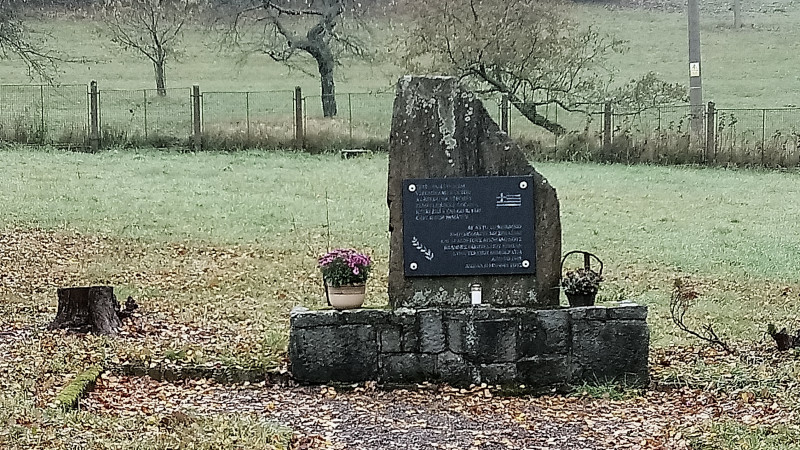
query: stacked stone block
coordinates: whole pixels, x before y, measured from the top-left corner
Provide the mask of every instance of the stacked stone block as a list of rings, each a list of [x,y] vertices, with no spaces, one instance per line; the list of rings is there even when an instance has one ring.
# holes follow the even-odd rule
[[[648,356],[649,334],[646,322],[647,310],[646,306],[630,305],[612,308],[598,307],[540,310],[522,308],[421,309],[326,311],[312,311],[298,307],[292,311],[289,349],[293,375],[297,380],[311,383],[377,381],[388,383],[412,383],[426,381],[440,381],[455,385],[486,384],[524,384],[533,387],[558,386],[608,380],[622,381],[642,385],[648,382]]]

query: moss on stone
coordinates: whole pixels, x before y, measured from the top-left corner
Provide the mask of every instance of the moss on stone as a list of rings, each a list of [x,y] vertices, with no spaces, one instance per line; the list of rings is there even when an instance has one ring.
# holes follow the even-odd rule
[[[99,366],[93,366],[88,369],[78,374],[75,379],[70,382],[58,395],[55,400],[57,406],[64,409],[72,409],[76,408],[81,398],[89,391],[93,388],[97,379],[100,375],[103,369]]]

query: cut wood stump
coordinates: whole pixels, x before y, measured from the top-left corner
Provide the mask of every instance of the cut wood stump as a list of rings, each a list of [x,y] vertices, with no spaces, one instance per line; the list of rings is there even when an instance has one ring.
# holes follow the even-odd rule
[[[114,294],[112,286],[92,286],[84,287],[59,288],[57,292],[58,300],[58,309],[56,317],[49,325],[47,329],[67,329],[74,332],[85,333],[91,332],[97,334],[116,334],[121,325],[121,319],[130,316],[132,310],[137,307],[132,298],[128,298],[125,310],[121,310],[118,302]]]

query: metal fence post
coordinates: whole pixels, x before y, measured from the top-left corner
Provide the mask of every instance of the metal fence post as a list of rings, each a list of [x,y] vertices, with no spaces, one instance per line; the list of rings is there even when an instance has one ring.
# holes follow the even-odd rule
[[[193,126],[193,146],[195,151],[200,151],[202,147],[201,110],[201,101],[200,88],[198,84],[192,86],[192,100],[193,112],[192,116]]]
[[[144,138],[147,139],[148,137],[148,131],[147,110],[147,90],[143,88],[143,110],[144,132]]]
[[[603,148],[607,150],[610,149],[612,141],[612,106],[610,101],[606,101],[604,105],[603,118]]]
[[[501,99],[501,130],[508,134],[509,134],[509,102],[508,95],[504,94]]]
[[[715,104],[713,101],[709,101],[707,105],[706,118],[706,139],[705,156],[704,161],[707,162],[712,159],[716,161],[716,115]]]
[[[766,109],[762,109],[762,129],[761,152],[761,165],[764,166],[765,162],[765,140],[766,118]]]
[[[40,144],[44,144],[46,139],[45,116],[44,94],[43,92],[44,86],[40,84],[40,104],[41,108],[40,111],[41,115],[40,128],[39,138]]]
[[[245,93],[246,113],[246,121],[247,137],[249,143],[251,136],[250,111],[250,93],[249,91]]]
[[[353,139],[353,121],[352,102],[351,93],[348,93],[348,100],[349,122],[349,133],[350,145],[352,145]]]
[[[556,103],[554,110],[554,122],[559,124],[558,119],[558,106]],[[553,133],[554,137],[554,147],[557,151],[558,144],[559,134],[557,133]]]
[[[99,120],[99,103],[98,99],[99,95],[98,90],[97,81],[92,80],[90,84],[89,99],[90,139],[90,148],[92,152],[98,152],[100,145]]]
[[[297,86],[295,89],[294,97],[295,109],[295,148],[304,148],[304,139],[303,114],[302,92],[301,87]]]
[[[662,108],[660,105],[658,108],[657,106],[658,116],[658,129],[661,133],[662,129]]]

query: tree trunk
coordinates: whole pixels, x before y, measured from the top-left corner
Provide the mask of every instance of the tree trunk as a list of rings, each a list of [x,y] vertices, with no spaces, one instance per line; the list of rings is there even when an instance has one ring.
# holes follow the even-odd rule
[[[527,119],[535,125],[542,127],[551,132],[557,135],[561,135],[566,132],[565,128],[557,123],[551,121],[544,116],[537,114],[536,105],[531,103],[527,103],[517,97],[510,87],[499,78],[492,75],[486,67],[481,66],[470,73],[477,76],[492,87],[497,92],[504,94],[508,97],[508,101]]]
[[[154,62],[154,66],[156,86],[157,92],[159,96],[166,96],[165,75],[164,65],[165,65],[164,61],[160,61],[158,62]]]
[[[743,26],[743,20],[741,10],[741,0],[733,0],[734,27],[738,29]]]
[[[321,84],[322,105],[324,118],[337,116],[337,104],[335,94],[334,69],[335,65],[334,57],[328,48],[316,53],[314,56],[317,61]]]
[[[518,99],[509,95],[509,98],[511,102],[520,113],[533,124],[542,127],[551,132],[557,135],[561,135],[566,132],[565,128],[559,124],[548,119],[544,116],[537,113],[535,105],[522,102]]]
[[[121,325],[120,314],[120,306],[115,297],[111,286],[93,286],[89,287],[61,288],[57,290],[58,302],[58,309],[56,317],[49,325],[47,329],[66,329],[77,332],[92,332],[98,334],[115,334]]]

